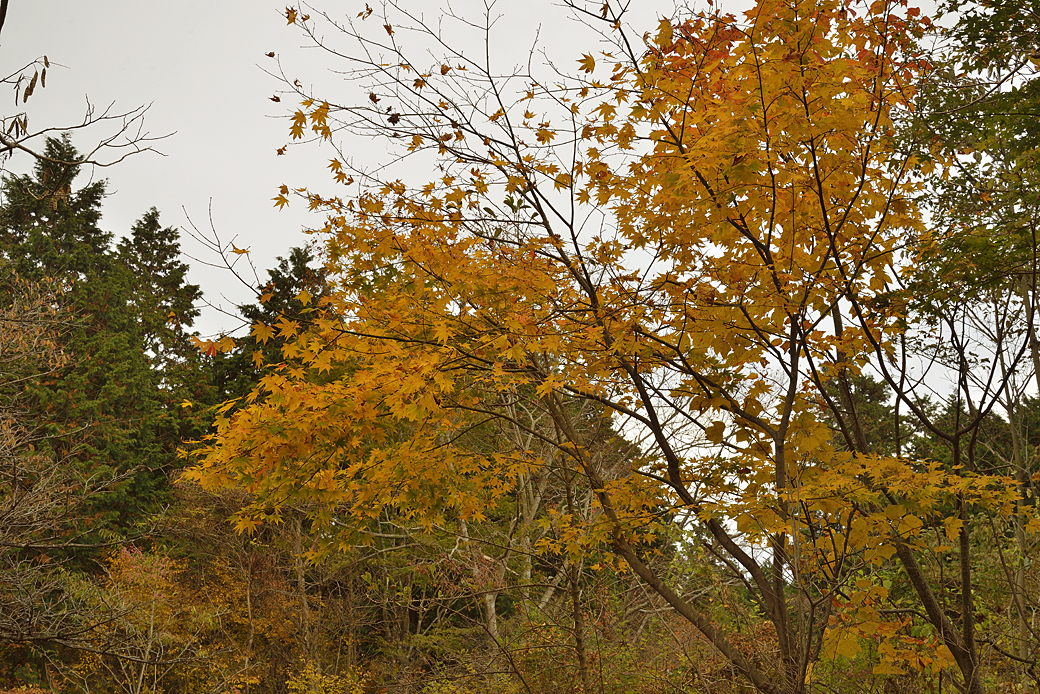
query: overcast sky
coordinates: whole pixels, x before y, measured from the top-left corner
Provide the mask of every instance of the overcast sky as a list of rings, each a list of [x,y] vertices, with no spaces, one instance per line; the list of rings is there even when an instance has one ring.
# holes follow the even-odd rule
[[[204,233],[210,230],[209,209],[220,237],[250,249],[261,275],[294,245],[306,243],[302,228],[321,223],[298,204],[277,212],[270,201],[281,184],[328,189],[328,149],[292,148],[282,157],[275,150],[287,142],[289,99],[277,104],[268,99],[279,89],[279,82],[263,72],[280,64],[264,54],[274,51],[288,77],[329,84],[329,68],[345,68],[310,48],[297,28],[286,26],[283,3],[266,0],[12,0],[0,42],[0,68],[5,76],[45,53],[52,63],[45,89],[38,89],[27,105],[31,129],[81,121],[88,98],[99,110],[113,104],[116,111],[149,105],[145,129],[153,136],[173,133],[155,146],[166,156],[145,153],[93,174],[108,179],[110,195],[104,205],[103,228],[121,236],[151,205],[159,208],[163,224],[186,228],[190,220]],[[537,31],[541,43],[562,66],[593,50],[565,9],[550,0],[499,0],[493,12],[502,16],[490,45],[507,61],[525,56]],[[192,278],[214,303],[244,302],[251,296],[228,275],[193,264]],[[634,21],[641,30],[652,29],[657,10],[670,13],[673,4],[659,0],[636,0]],[[354,15],[365,8],[364,0],[317,0],[317,5],[328,11]],[[404,2],[434,24],[439,18],[436,0]],[[196,326],[207,334],[232,325],[212,310]],[[377,159],[379,148],[355,142],[349,152],[355,157]],[[184,249],[201,260],[217,260],[186,237]],[[11,92],[0,92],[0,114],[16,113]],[[74,141],[81,149],[94,143],[103,133],[79,133]],[[32,164],[27,157],[14,157],[7,169],[21,173]],[[724,9],[736,12],[750,4],[744,0],[729,0]],[[465,3],[482,8],[478,0],[457,0],[452,6],[465,13]]]
[[[52,62],[45,89],[38,88],[27,106],[31,129],[75,123],[82,119],[88,98],[100,110],[112,105],[118,112],[149,104],[145,128],[150,135],[173,134],[155,145],[165,156],[145,153],[93,174],[109,180],[109,197],[104,204],[102,228],[121,236],[152,205],[159,209],[163,224],[187,228],[189,219],[206,232],[210,205],[214,226],[223,238],[249,248],[262,276],[277,256],[307,241],[300,229],[320,222],[297,206],[277,212],[270,202],[280,184],[324,186],[328,180],[325,166],[332,153],[314,148],[294,149],[279,158],[275,150],[287,142],[286,100],[278,105],[269,100],[280,84],[263,71],[279,65],[264,54],[274,51],[291,78],[320,78],[333,65],[324,57],[303,48],[305,40],[296,28],[285,25],[284,4],[263,0],[96,0],[12,0],[0,42],[0,68],[6,76],[43,54]],[[565,10],[546,0],[504,0],[495,9],[506,16],[497,33],[498,47],[511,43],[526,50],[540,26],[542,42],[553,42],[576,60],[582,47],[575,45]],[[215,301],[245,302],[250,295],[227,275],[193,264],[192,278]],[[364,2],[331,0],[322,6],[330,11],[355,14],[366,6]],[[211,311],[198,325],[206,333],[230,324]],[[0,111],[6,115],[16,112],[10,92],[0,93]],[[184,250],[204,260],[216,260],[185,237]],[[73,141],[82,149],[91,145],[101,134],[78,133]],[[23,172],[32,164],[27,157],[16,157],[7,166],[10,171]],[[436,2],[412,3],[430,19],[437,20]]]
[[[82,119],[87,98],[99,109],[114,103],[116,111],[150,104],[145,125],[151,135],[173,134],[156,145],[166,156],[144,153],[93,175],[109,179],[109,196],[104,205],[103,229],[122,235],[152,205],[160,210],[163,224],[186,228],[189,217],[201,230],[208,230],[210,203],[215,228],[226,239],[237,236],[237,245],[251,247],[262,271],[292,246],[306,242],[300,230],[309,220],[302,210],[274,211],[271,200],[280,184],[304,185],[325,182],[324,154],[312,149],[277,157],[274,151],[288,139],[283,107],[268,100],[278,86],[260,67],[276,65],[265,53],[272,51],[297,59],[302,38],[285,21],[277,4],[264,0],[100,0],[91,3],[72,0],[12,0],[0,43],[0,64],[5,75],[45,53],[52,63],[45,89],[37,89],[27,106],[31,128],[73,123]],[[249,296],[228,276],[193,265],[192,281],[201,284],[211,298],[224,294],[238,302]],[[93,143],[102,132],[77,134],[74,141],[81,149]],[[209,332],[227,323],[211,313],[201,327]],[[185,238],[185,250],[210,261],[204,250]],[[27,157],[15,158],[8,168],[19,172],[31,165]],[[10,93],[0,93],[3,114],[13,110]]]

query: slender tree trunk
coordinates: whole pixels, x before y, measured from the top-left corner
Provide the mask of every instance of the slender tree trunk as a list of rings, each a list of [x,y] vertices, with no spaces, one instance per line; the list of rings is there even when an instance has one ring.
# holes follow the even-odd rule
[[[308,601],[305,571],[302,548],[302,538],[303,534],[302,517],[297,517],[294,528],[293,545],[293,556],[294,576],[296,585],[299,608],[299,628],[303,643],[303,650],[307,661],[315,661],[315,650],[313,640],[312,620]]]
[[[1031,635],[1026,614],[1026,580],[1025,563],[1028,551],[1025,523],[1028,502],[1029,480],[1028,464],[1030,455],[1023,433],[1020,406],[1017,390],[1011,387],[1012,377],[1002,351],[998,353],[1002,381],[1010,385],[1005,388],[1003,406],[1006,412],[1012,439],[1012,464],[1018,489],[1014,519],[1016,551],[1012,591],[1016,614],[1017,630],[1017,655],[1024,660],[1029,660]],[[1035,315],[1028,284],[1024,275],[1019,284],[1019,297],[1023,303],[1027,318],[1028,336],[1036,377],[1040,380],[1040,357],[1036,344]],[[1025,673],[1021,667],[1016,666],[1020,679],[1024,679]]]
[[[1040,392],[1040,338],[1038,338],[1037,313],[1037,298],[1032,286],[1036,280],[1036,275],[1035,271],[1027,275],[1023,273],[1019,283],[1019,294],[1025,306],[1027,314],[1028,340],[1031,360],[1038,392]]]
[[[488,590],[484,594],[484,598],[487,627],[490,636],[497,644],[499,637],[497,615],[497,591]]]
[[[591,694],[592,688],[587,656],[585,638],[585,625],[580,596],[580,590],[578,582],[578,567],[572,563],[568,566],[568,575],[573,618],[573,634],[576,656],[584,694]]]
[[[244,668],[245,676],[245,694],[250,694],[250,661],[252,653],[255,629],[252,605],[251,587],[252,579],[252,574],[251,567],[247,567],[246,574],[246,600],[248,627],[245,654],[245,664]]]
[[[583,689],[583,694],[591,694],[592,690],[586,650],[584,616],[580,599],[579,574],[579,567],[573,559],[568,558],[567,571],[572,609],[573,621],[573,637],[577,662]],[[573,492],[573,473],[567,466],[561,465],[561,470],[565,485],[566,499],[572,527],[577,527],[576,514]]]
[[[472,547],[467,524],[464,519],[459,519],[460,533],[466,548],[466,552],[470,557],[469,565],[474,584],[478,589],[483,589],[483,595],[485,627],[489,635],[497,644],[499,640],[497,613],[497,600],[498,592],[493,585],[486,585],[487,581],[481,570],[482,562],[480,556],[480,552]]]
[[[1013,584],[1013,594],[1017,617],[1018,645],[1018,656],[1023,659],[1029,659],[1030,635],[1026,612],[1026,581],[1025,562],[1028,552],[1027,539],[1025,531],[1025,517],[1027,510],[1029,475],[1025,466],[1029,453],[1023,440],[1017,403],[1008,402],[1006,406],[1009,426],[1012,434],[1012,460],[1018,491],[1014,521],[1016,549],[1016,560]]]
[[[970,521],[966,502],[960,502],[960,518],[962,525],[958,541],[960,556],[960,576],[962,627],[963,638],[968,651],[970,667],[963,673],[968,694],[982,694],[983,690],[975,639],[975,619],[971,570]]]

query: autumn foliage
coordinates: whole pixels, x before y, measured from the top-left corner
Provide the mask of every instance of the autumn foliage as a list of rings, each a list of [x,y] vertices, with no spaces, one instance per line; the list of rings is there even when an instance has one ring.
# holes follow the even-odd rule
[[[602,551],[604,564],[635,575],[761,692],[806,692],[869,644],[877,656],[872,675],[948,672],[968,692],[984,691],[971,597],[970,529],[973,515],[1036,530],[1036,515],[1019,504],[1019,487],[1005,471],[878,447],[868,438],[852,384],[869,372],[888,383],[916,428],[958,443],[971,426],[946,434],[906,386],[905,344],[916,298],[907,290],[933,237],[919,205],[928,178],[951,164],[938,141],[912,138],[896,126],[916,118],[919,84],[933,68],[916,43],[930,23],[906,3],[761,0],[743,16],[691,11],[662,21],[638,49],[612,2],[584,13],[617,50],[579,58],[577,76],[527,80],[515,94],[479,61],[453,60],[427,69],[409,61],[391,24],[353,24],[358,41],[391,52],[394,62],[369,64],[370,92],[352,107],[304,94],[291,135],[331,138],[336,120],[364,134],[382,134],[406,156],[436,155],[440,173],[429,180],[378,180],[337,159],[329,166],[344,192],[302,194],[328,220],[318,231],[332,291],[297,314],[252,327],[256,342],[280,344],[281,356],[247,398],[225,404],[188,477],[209,488],[237,487],[253,499],[234,522],[248,533],[301,511],[316,539],[311,558],[374,543],[386,518],[411,531],[459,533],[515,502],[534,478],[551,473],[562,486],[558,540],[530,550],[564,558],[574,595],[585,556]],[[768,658],[654,565],[662,547],[692,533],[746,590],[774,639]],[[963,611],[953,616],[941,606],[923,557],[949,555],[957,546]],[[597,424],[639,443],[607,455]],[[308,30],[308,19],[291,9],[286,19]],[[983,392],[980,411],[992,407],[995,390]],[[576,659],[585,664],[585,644],[575,635]],[[913,632],[909,610],[930,627]],[[1025,348],[1018,342],[1007,351],[1017,361]],[[889,575],[899,575],[899,608]],[[588,492],[587,511],[572,500]],[[290,204],[286,187],[275,204]]]
[[[1040,334],[1039,17],[1028,2],[942,0],[933,23],[905,0],[761,0],[736,15],[708,3],[659,16],[647,3],[571,0],[538,19],[545,42],[516,54],[528,5],[441,3],[433,23],[424,3],[391,0],[324,7],[304,1],[285,7],[283,31],[302,36],[330,65],[326,74],[293,75],[295,56],[271,50],[261,60],[281,85],[270,101],[288,107],[285,140],[266,151],[274,163],[299,146],[328,151],[328,190],[288,182],[270,194],[275,207],[305,205],[314,215],[313,243],[283,252],[262,280],[248,239],[190,225],[186,241],[256,291],[219,335],[193,333],[202,295],[181,258],[181,233],[151,209],[116,242],[102,223],[105,181],[76,174],[111,160],[77,152],[81,128],[33,146],[24,114],[2,120],[0,179],[0,690],[144,694],[748,694],[1030,693],[1040,687]],[[26,101],[48,57],[4,79]],[[125,130],[99,145],[146,149],[148,137],[121,139],[140,112],[115,117]],[[8,175],[7,164],[35,163],[26,175]]]

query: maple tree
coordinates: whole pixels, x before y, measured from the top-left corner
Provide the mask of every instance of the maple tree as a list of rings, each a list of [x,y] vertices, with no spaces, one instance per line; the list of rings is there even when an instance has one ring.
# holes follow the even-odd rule
[[[244,532],[304,509],[321,552],[370,542],[381,517],[421,531],[480,521],[531,478],[551,470],[569,498],[577,481],[589,491],[589,512],[561,506],[555,540],[534,548],[578,563],[584,553],[605,548],[710,642],[759,692],[807,692],[840,668],[816,666],[857,657],[868,640],[876,646],[876,676],[932,672],[973,693],[985,690],[973,598],[971,536],[975,515],[1036,528],[1035,507],[1024,506],[1014,477],[976,465],[973,441],[1007,379],[971,380],[975,334],[958,331],[951,366],[960,376],[955,395],[970,411],[945,430],[912,387],[906,337],[927,341],[929,320],[957,328],[961,307],[937,314],[915,298],[924,266],[950,287],[964,278],[926,263],[940,238],[924,222],[918,203],[928,178],[950,162],[941,142],[898,135],[896,122],[914,120],[918,79],[932,67],[915,43],[931,24],[907,3],[761,0],[741,18],[716,12],[684,12],[639,39],[627,33],[623,10],[614,4],[571,5],[615,50],[581,57],[578,76],[496,75],[489,57],[456,52],[430,66],[413,63],[399,40],[402,24],[439,40],[419,19],[391,3],[381,19],[368,8],[342,27],[374,59],[354,58],[350,69],[368,87],[355,106],[303,93],[289,133],[331,139],[338,130],[383,137],[404,156],[438,163],[437,178],[417,183],[369,174],[337,156],[329,167],[346,192],[334,195],[297,191],[328,220],[320,231],[330,293],[318,301],[301,291],[302,312],[253,326],[256,341],[282,340],[281,357],[248,396],[225,403],[189,477],[211,488],[235,486],[253,495],[235,523]],[[741,582],[772,629],[776,657],[755,656],[724,621],[689,599],[653,565],[660,539],[696,531],[711,554]],[[870,435],[855,384],[872,371],[891,388],[904,416],[951,447],[950,460],[922,458],[902,449],[897,408],[894,447]],[[958,625],[944,609],[925,561],[954,553],[960,565]],[[578,413],[607,420],[639,444],[623,461],[600,455]],[[1000,337],[990,346],[1012,373],[1021,362],[1028,340]],[[318,13],[300,7],[285,15],[318,41]],[[524,435],[492,439],[479,435],[491,423],[506,424]],[[904,584],[897,602],[886,576],[894,571]],[[274,203],[290,204],[291,190],[284,186]],[[913,633],[913,612],[930,628]]]

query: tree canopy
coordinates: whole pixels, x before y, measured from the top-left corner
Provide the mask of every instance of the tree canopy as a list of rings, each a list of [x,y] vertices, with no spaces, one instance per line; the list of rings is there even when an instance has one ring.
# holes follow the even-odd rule
[[[249,532],[300,507],[332,550],[370,541],[381,517],[427,531],[482,520],[538,471],[558,466],[592,490],[594,512],[572,519],[560,550],[571,556],[605,547],[694,627],[760,692],[805,692],[821,657],[857,654],[860,635],[874,634],[884,655],[875,673],[955,667],[965,691],[983,692],[972,580],[972,531],[976,514],[1036,531],[1035,508],[1020,503],[1020,485],[1006,469],[979,465],[978,433],[1027,353],[1036,293],[1031,289],[992,311],[923,295],[920,282],[976,282],[936,254],[940,245],[972,241],[928,223],[922,204],[933,179],[955,169],[962,153],[921,126],[924,85],[936,69],[921,44],[931,22],[907,4],[761,0],[740,18],[717,11],[682,11],[639,39],[627,32],[622,7],[571,5],[613,48],[581,57],[573,75],[498,77],[486,61],[460,51],[430,65],[415,62],[401,35],[427,26],[392,4],[378,22],[364,11],[344,30],[372,59],[353,58],[349,66],[368,94],[353,104],[302,91],[291,135],[332,139],[340,129],[383,138],[406,157],[436,156],[437,174],[429,179],[376,177],[337,157],[329,165],[343,192],[302,195],[328,219],[320,234],[332,291],[305,316],[253,326],[257,340],[284,339],[282,362],[267,371],[250,397],[224,408],[191,476],[208,487],[237,486],[254,499],[237,517],[238,528]],[[737,644],[736,635],[651,568],[652,537],[698,528],[776,631],[776,658],[763,663]],[[621,466],[596,455],[577,413],[594,412],[639,441],[638,454]],[[870,412],[854,388],[871,373],[893,391],[897,410],[886,442],[870,431]],[[921,388],[921,358],[956,372],[954,420],[940,420]],[[953,553],[960,564],[957,614],[944,609],[921,552]],[[931,625],[931,640],[911,640],[899,612],[878,611],[892,593],[881,577],[888,569],[903,574],[905,602]],[[942,460],[918,457],[898,444],[900,437],[923,429],[951,450]],[[478,435],[494,421],[514,427],[536,445]],[[286,16],[322,43],[315,21],[290,7]],[[963,330],[965,310],[991,329]],[[1036,252],[1021,261],[1035,287]],[[937,337],[920,328],[930,323],[952,331]],[[287,187],[275,204],[290,204]]]
[[[0,197],[0,682],[88,692],[241,694],[696,693],[1027,692],[1038,686],[1040,359],[1037,271],[1036,11],[1012,2],[945,2],[943,29],[903,0],[758,0],[744,12],[683,6],[645,26],[627,3],[572,1],[560,9],[578,23],[563,57],[534,49],[523,67],[502,71],[499,10],[448,7],[435,26],[403,1],[354,8],[344,16],[304,3],[285,7],[286,30],[302,33],[346,82],[329,86],[289,74],[274,101],[290,103],[288,144],[328,149],[331,188],[280,187],[274,206],[304,205],[316,215],[310,242],[251,275],[256,298],[237,306],[238,328],[206,337],[191,331],[206,298],[181,256],[180,232],[151,208],[128,230],[102,226],[106,182],[77,177],[90,163],[65,136],[46,140],[29,174],[3,176]],[[231,272],[250,251],[194,232]],[[0,141],[0,157],[28,133],[20,119]],[[360,140],[378,143],[378,162],[349,157]]]

